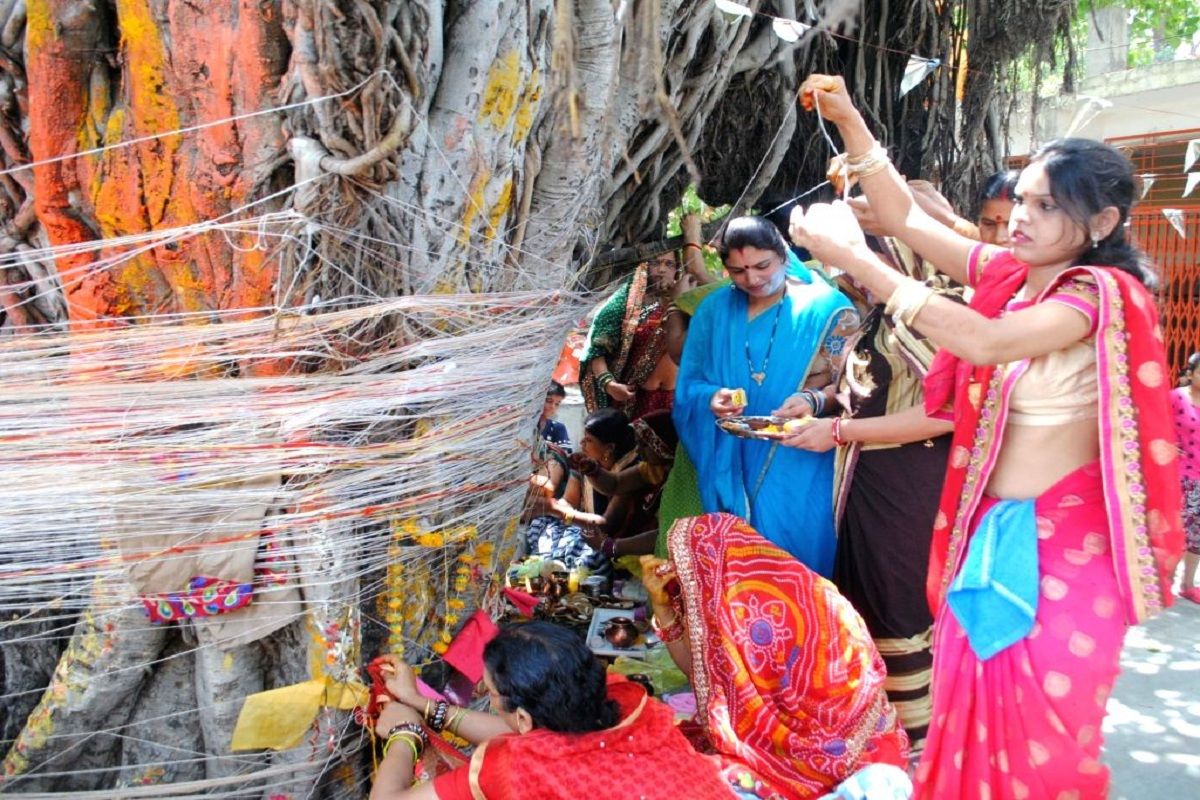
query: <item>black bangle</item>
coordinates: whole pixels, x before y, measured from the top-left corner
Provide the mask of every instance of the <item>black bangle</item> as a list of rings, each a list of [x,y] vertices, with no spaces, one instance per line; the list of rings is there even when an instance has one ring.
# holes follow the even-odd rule
[[[419,749],[423,749],[427,742],[427,736],[423,728],[419,724],[411,722],[401,722],[389,729],[384,739],[385,743],[394,736],[401,733],[408,733],[416,735],[419,741]]]
[[[440,733],[445,725],[449,707],[446,701],[439,700],[436,704],[430,719],[428,721],[429,727],[434,731]]]

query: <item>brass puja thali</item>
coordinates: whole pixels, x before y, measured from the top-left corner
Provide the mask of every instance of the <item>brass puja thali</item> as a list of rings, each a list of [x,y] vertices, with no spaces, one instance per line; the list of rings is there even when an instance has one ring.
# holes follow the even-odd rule
[[[797,434],[813,421],[813,417],[788,418],[773,416],[733,416],[717,419],[716,423],[722,430],[732,435],[749,439],[776,440]]]

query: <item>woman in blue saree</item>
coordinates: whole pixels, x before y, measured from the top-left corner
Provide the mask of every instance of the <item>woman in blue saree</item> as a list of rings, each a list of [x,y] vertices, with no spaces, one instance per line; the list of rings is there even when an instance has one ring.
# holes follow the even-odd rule
[[[820,274],[806,267],[791,253],[777,228],[762,217],[742,217],[727,225],[720,251],[732,284],[715,291],[701,304],[691,322],[680,367],[673,416],[680,438],[697,469],[704,512],[729,512],[750,521],[761,534],[825,577],[831,573],[836,545],[832,509],[833,455],[780,447],[776,442],[740,439],[717,428],[715,419],[734,415],[823,416],[835,413],[834,387],[841,368],[845,338],[856,329],[858,319],[851,303]]]

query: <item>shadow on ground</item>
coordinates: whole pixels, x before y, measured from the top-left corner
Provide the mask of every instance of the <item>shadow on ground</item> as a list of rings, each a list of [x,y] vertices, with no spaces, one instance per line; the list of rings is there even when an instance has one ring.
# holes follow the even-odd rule
[[[1128,632],[1121,660],[1122,671],[1108,704],[1104,730],[1105,736],[1104,761],[1111,767],[1113,776],[1112,800],[1179,797],[1200,798],[1200,605],[1179,598],[1174,606],[1159,617]]]

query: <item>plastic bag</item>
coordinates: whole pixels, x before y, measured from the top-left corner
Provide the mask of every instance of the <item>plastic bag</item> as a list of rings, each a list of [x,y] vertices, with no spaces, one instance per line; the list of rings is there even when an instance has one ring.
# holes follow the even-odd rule
[[[689,687],[689,681],[672,659],[665,645],[657,645],[646,652],[645,658],[633,658],[622,656],[616,658],[609,668],[609,672],[624,675],[646,675],[654,688],[656,696],[683,690]]]

